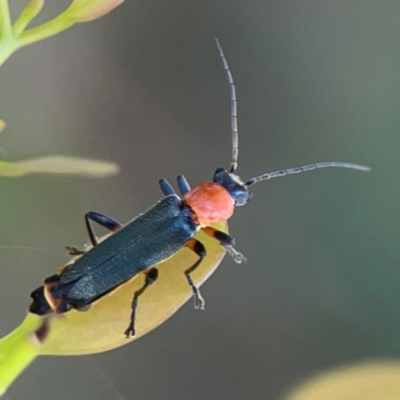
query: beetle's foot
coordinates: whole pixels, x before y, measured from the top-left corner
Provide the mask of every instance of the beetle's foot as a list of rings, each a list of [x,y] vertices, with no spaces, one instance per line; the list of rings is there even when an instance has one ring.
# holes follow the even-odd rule
[[[129,339],[135,336],[135,328],[136,310],[138,302],[138,297],[137,292],[136,292],[133,298],[131,308],[132,306],[132,309],[129,326],[128,327],[125,331],[124,333],[126,337],[126,339]],[[143,291],[146,287],[148,285],[144,284],[146,285],[141,289],[138,291]]]
[[[194,297],[194,305],[195,309],[197,309],[204,310],[205,302],[204,298],[202,297],[199,289],[194,283],[192,277],[188,274],[186,274],[186,277],[189,284],[192,288]]]
[[[235,262],[239,264],[247,262],[247,258],[241,253],[237,251],[234,247],[229,245],[224,245],[225,248],[229,254],[234,260]]]
[[[194,305],[195,309],[197,309],[204,310],[205,306],[205,301],[201,294],[199,289],[194,284],[193,288],[194,296]]]
[[[82,250],[80,250],[77,248],[73,246],[66,246],[65,249],[67,250],[68,254],[73,256],[82,255],[86,253],[86,251]]]
[[[124,333],[126,337],[126,339],[129,339],[134,337],[135,335],[135,329],[133,325],[134,324],[130,324],[130,325],[126,330]]]

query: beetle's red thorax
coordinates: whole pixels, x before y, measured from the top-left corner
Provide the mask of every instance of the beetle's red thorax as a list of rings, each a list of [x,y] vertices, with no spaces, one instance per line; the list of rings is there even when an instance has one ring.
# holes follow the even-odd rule
[[[195,187],[183,196],[184,201],[195,213],[201,226],[208,226],[223,221],[228,220],[233,214],[235,205],[234,200],[227,190],[224,187],[217,183],[208,182],[204,182]]]

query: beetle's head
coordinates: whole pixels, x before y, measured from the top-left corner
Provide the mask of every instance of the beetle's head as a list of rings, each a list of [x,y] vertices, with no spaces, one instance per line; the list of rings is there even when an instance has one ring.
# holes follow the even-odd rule
[[[227,171],[223,168],[218,168],[215,173],[213,181],[225,188],[233,200],[235,206],[241,206],[246,204],[252,197],[252,192],[248,191],[250,186],[269,179],[312,170],[320,168],[331,167],[335,167],[346,168],[364,171],[370,171],[369,167],[355,164],[340,162],[325,162],[307,165],[289,169],[285,169],[260,175],[243,182],[235,173],[238,166],[239,145],[239,141],[237,121],[237,100],[235,86],[232,75],[222,49],[217,38],[214,38],[222,64],[230,91],[231,115],[231,125],[232,155],[230,167]]]
[[[245,205],[248,201],[252,199],[253,193],[249,191],[247,186],[238,176],[233,173],[229,172],[223,168],[218,168],[214,175],[213,182],[219,184],[225,188],[229,193],[235,202],[235,206],[241,206]]]

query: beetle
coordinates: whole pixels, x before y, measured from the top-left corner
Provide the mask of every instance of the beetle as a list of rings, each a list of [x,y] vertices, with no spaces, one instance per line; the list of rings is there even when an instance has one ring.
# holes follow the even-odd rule
[[[191,273],[199,266],[206,255],[206,250],[203,244],[195,238],[196,233],[200,230],[218,241],[234,259],[238,263],[246,262],[246,258],[234,248],[235,241],[231,236],[212,227],[216,223],[228,220],[233,214],[235,206],[242,206],[252,199],[253,194],[249,189],[252,185],[269,179],[327,167],[338,167],[366,171],[371,169],[361,165],[339,162],[323,162],[264,174],[250,179],[244,182],[235,174],[238,164],[237,102],[234,81],[218,39],[214,38],[230,90],[231,118],[232,158],[229,169],[218,168],[215,172],[212,182],[204,182],[191,189],[183,174],[177,177],[177,182],[182,198],[177,195],[171,185],[164,179],[158,181],[164,197],[151,208],[125,225],[105,215],[92,211],[85,214],[85,222],[92,248],[86,252],[73,247],[67,247],[71,255],[81,255],[75,262],[60,269],[58,273],[46,279],[44,284],[31,293],[33,301],[29,308],[30,312],[40,315],[52,313],[61,314],[71,310],[86,311],[97,300],[110,293],[140,273],[145,273],[145,281],[142,287],[133,294],[130,321],[125,333],[127,338],[135,336],[135,314],[140,296],[158,277],[157,265],[173,255],[183,247],[187,247],[198,256],[198,260],[185,270],[185,276],[193,292],[195,309],[204,309],[204,301],[199,289],[192,280]],[[114,233],[98,244],[91,222],[95,222]]]

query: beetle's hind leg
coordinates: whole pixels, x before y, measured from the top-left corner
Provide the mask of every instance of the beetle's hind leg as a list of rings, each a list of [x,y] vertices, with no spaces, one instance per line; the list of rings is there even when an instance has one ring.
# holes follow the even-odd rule
[[[94,248],[98,243],[97,239],[92,226],[90,220],[97,223],[110,231],[115,232],[122,228],[122,224],[112,218],[100,213],[92,211],[90,211],[85,214],[85,223],[91,243]],[[70,255],[76,256],[85,254],[86,252],[85,250],[81,250],[75,247],[71,246],[66,246],[66,249]]]
[[[93,246],[96,246],[98,243],[97,239],[94,233],[93,228],[90,222],[90,220],[96,223],[113,232],[115,232],[122,228],[123,226],[121,223],[103,214],[94,211],[90,211],[85,214],[85,222],[89,237],[91,242]]]
[[[138,298],[147,288],[149,286],[157,280],[158,276],[158,270],[155,268],[151,268],[146,274],[145,282],[143,286],[138,290],[134,294],[131,307],[132,309],[131,317],[129,326],[124,333],[127,338],[135,336],[135,323],[136,311],[138,304]]]
[[[192,278],[190,274],[201,264],[206,255],[206,250],[204,246],[201,242],[196,239],[190,239],[188,243],[185,246],[195,252],[200,258],[189,268],[185,271],[185,275],[189,284],[192,288],[194,296],[194,304],[195,308],[203,310],[205,305],[205,301],[201,295],[199,288],[195,285]]]
[[[202,229],[204,233],[220,242],[221,245],[226,249],[229,254],[234,260],[236,262],[240,264],[246,262],[247,258],[243,254],[239,252],[234,248],[235,240],[231,236],[224,232],[211,227],[206,227]]]

